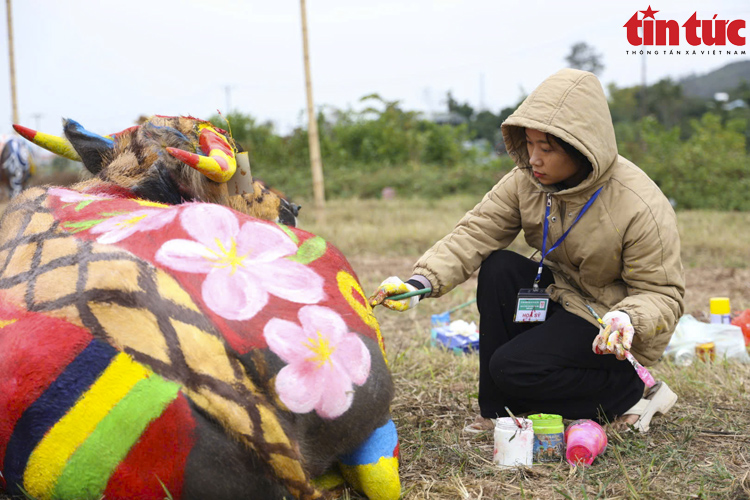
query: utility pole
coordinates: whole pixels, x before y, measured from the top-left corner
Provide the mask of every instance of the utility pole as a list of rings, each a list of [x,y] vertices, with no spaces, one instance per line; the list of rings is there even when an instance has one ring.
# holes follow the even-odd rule
[[[325,197],[322,164],[317,124],[313,101],[309,54],[305,0],[300,0],[302,25],[303,47],[306,88],[308,119],[308,136],[313,185],[314,201],[317,221],[320,223],[325,223]]]
[[[12,114],[13,123],[18,124],[19,122],[17,102],[15,79],[14,49],[13,42],[12,15],[11,0],[6,0],[7,19],[8,31],[9,62],[10,66],[10,80],[11,90],[12,110],[13,116]]]

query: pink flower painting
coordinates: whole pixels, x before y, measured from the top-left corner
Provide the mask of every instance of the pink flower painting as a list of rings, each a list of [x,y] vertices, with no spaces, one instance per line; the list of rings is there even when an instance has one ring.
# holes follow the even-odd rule
[[[96,234],[103,234],[97,238],[97,243],[108,244],[112,244],[122,240],[137,232],[160,229],[172,221],[176,215],[176,210],[170,209],[150,209],[146,209],[138,210],[125,214],[112,217],[98,224],[91,229],[91,233]]]
[[[169,268],[186,273],[206,274],[201,291],[204,302],[217,315],[232,320],[247,320],[255,316],[269,302],[269,294],[289,301],[304,304],[316,304],[325,298],[322,277],[306,266],[285,258],[296,254],[298,247],[282,230],[269,224],[255,221],[244,222],[241,226],[234,212],[221,206],[209,204],[191,204],[181,210],[180,219],[182,226],[192,239],[173,239],[164,243],[156,253],[155,261]]]
[[[113,198],[111,196],[100,194],[95,195],[83,193],[63,188],[51,188],[47,190],[49,194],[57,197],[64,203],[69,203],[90,202],[111,199]]]
[[[300,324],[276,318],[270,320],[263,331],[268,347],[288,365],[281,369],[276,378],[276,390],[281,401],[294,413],[305,413],[315,410],[319,416],[330,419],[338,417],[348,410],[353,400],[353,384],[360,385],[365,384],[370,371],[371,359],[369,351],[356,333],[350,332],[342,317],[330,308],[319,306],[305,306],[300,309],[298,316]]]

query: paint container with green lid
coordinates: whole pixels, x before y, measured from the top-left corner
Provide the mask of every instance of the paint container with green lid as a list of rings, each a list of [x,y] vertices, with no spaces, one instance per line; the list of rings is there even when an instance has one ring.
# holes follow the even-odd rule
[[[533,422],[534,437],[533,458],[534,462],[552,462],[561,460],[565,457],[564,426],[561,415],[547,414],[540,413],[526,417]]]

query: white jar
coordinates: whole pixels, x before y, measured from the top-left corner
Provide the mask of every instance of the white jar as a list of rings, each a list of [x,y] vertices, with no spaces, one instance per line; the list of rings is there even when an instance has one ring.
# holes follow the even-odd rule
[[[533,454],[534,434],[532,421],[527,419],[522,418],[516,419],[521,423],[522,429],[517,426],[513,419],[506,417],[496,419],[494,439],[493,462],[501,467],[532,466],[533,460]]]

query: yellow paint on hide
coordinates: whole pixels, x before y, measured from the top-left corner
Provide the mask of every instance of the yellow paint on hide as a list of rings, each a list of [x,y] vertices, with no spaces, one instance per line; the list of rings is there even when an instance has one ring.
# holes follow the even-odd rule
[[[66,237],[62,238],[49,239],[43,242],[40,265],[43,266],[56,259],[76,254],[79,251],[77,241],[74,237]]]
[[[363,492],[370,500],[396,500],[400,497],[401,489],[398,467],[398,459],[395,457],[381,457],[376,464],[370,464],[351,466],[340,463],[340,469],[346,481],[359,491]]]
[[[156,270],[156,283],[158,291],[162,297],[166,298],[179,305],[200,313],[198,306],[194,302],[190,296],[171,275],[161,270]]]
[[[55,310],[45,312],[45,315],[52,317],[59,318],[77,326],[84,327],[83,321],[81,320],[79,311],[76,305],[71,305]]]
[[[342,295],[350,306],[362,319],[366,324],[374,329],[376,333],[379,346],[386,364],[388,364],[384,343],[377,319],[372,312],[372,308],[358,282],[352,275],[343,270],[338,272],[336,277],[339,290]],[[361,298],[362,302],[358,301],[352,294],[352,290],[358,294]]]
[[[5,271],[4,275],[8,277],[12,277],[24,272],[31,270],[31,261],[36,250],[37,244],[33,242],[17,246]]]
[[[175,330],[186,362],[193,371],[211,376],[231,384],[235,378],[225,346],[219,338],[209,334],[195,326],[170,318],[171,323]]]
[[[166,204],[146,200],[142,199],[135,199],[134,201],[140,205],[143,206],[147,207],[168,208],[171,206]]]
[[[298,461],[283,455],[272,453],[270,456],[270,462],[275,471],[283,472],[283,477],[289,478],[301,482],[306,482],[307,480],[306,476],[299,462]]]
[[[35,212],[32,217],[24,232],[24,236],[27,236],[48,231],[54,223],[54,218],[51,214],[42,212]]]
[[[211,157],[200,156],[195,167],[197,170],[216,182],[226,182],[224,179],[224,172],[216,161]],[[222,154],[222,156],[226,158],[226,155]],[[213,155],[218,157],[218,154]]]
[[[99,423],[122,398],[131,390],[136,383],[148,376],[150,372],[143,366],[135,362],[126,353],[119,353],[93,385],[59,421],[52,427],[30,455],[25,471],[23,483],[33,498],[50,499],[56,483],[73,453],[83,444]]]
[[[0,319],[0,329],[1,329],[7,326],[16,322],[17,320],[18,319],[14,319],[4,320]]]
[[[155,315],[147,309],[131,308],[111,303],[88,302],[90,309],[105,330],[107,335],[119,350],[128,347],[167,363],[171,363],[168,354],[166,342],[161,333]]]
[[[213,263],[213,267],[220,268],[224,268],[231,267],[230,275],[233,275],[236,271],[238,267],[244,267],[244,260],[249,254],[249,252],[238,256],[237,249],[237,244],[233,237],[229,248],[225,248],[222,241],[218,238],[215,239],[216,247],[220,250],[217,252],[208,247],[207,250],[216,257],[206,259]]]
[[[215,127],[210,124],[206,123],[200,123],[198,126],[198,133],[199,137],[203,129],[208,129],[215,134],[218,139],[226,145],[228,149],[233,150],[232,146],[223,134],[218,131]],[[211,150],[210,153],[212,155],[215,150]]]
[[[41,132],[36,132],[32,141],[32,142],[45,149],[58,155],[73,161],[81,161],[81,158],[67,139]]]
[[[3,229],[3,234],[10,238],[15,238],[25,221],[24,220],[25,211],[19,210],[14,212],[8,213],[3,213],[4,217],[2,229]]]
[[[258,406],[259,413],[261,418],[261,426],[264,435],[267,442],[277,444],[291,445],[290,441],[281,427],[279,422],[275,414],[272,410],[265,406]]]
[[[53,301],[76,293],[76,289],[78,278],[78,265],[67,266],[55,268],[38,276],[34,288],[34,299],[37,303]]]
[[[88,264],[88,277],[86,285],[86,289],[97,288],[111,290],[122,290],[132,292],[141,290],[138,281],[140,273],[137,263],[130,260],[104,260],[102,261],[93,261]]]
[[[286,405],[280,400],[278,395],[274,389],[263,395],[269,400],[269,402],[283,411],[290,411]],[[244,377],[242,383],[252,394],[259,395],[259,390],[248,377]],[[275,387],[275,376],[270,378],[267,382],[267,386],[271,388]]]
[[[212,392],[206,388],[201,388],[197,391],[190,389],[183,389],[193,402],[213,416],[231,433],[239,434],[252,435],[253,425],[245,409],[239,405]]]
[[[321,489],[326,490],[330,490],[342,485],[346,482],[340,472],[335,470],[331,470],[326,472],[312,480],[313,485]]]
[[[335,346],[331,346],[329,340],[322,335],[320,331],[316,331],[316,338],[308,337],[305,345],[312,353],[311,357],[306,358],[306,361],[316,362],[316,370],[327,363],[332,364],[330,359],[336,348]]]

